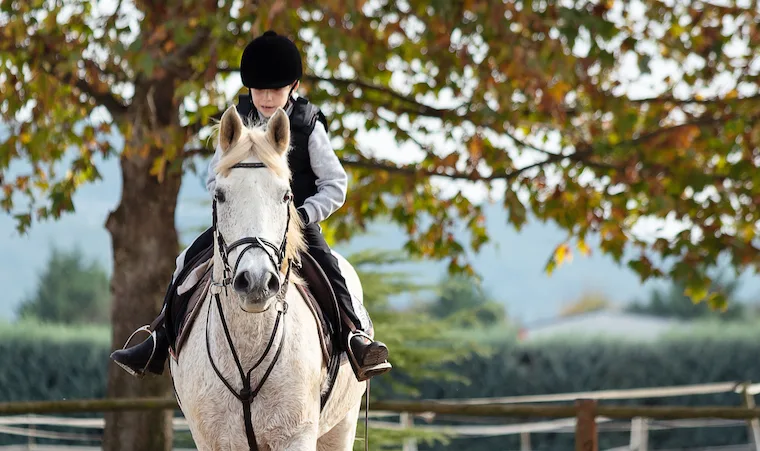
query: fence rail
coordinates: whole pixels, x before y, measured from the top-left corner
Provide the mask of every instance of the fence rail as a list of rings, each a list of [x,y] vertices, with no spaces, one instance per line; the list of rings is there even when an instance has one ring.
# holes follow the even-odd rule
[[[547,431],[575,433],[576,451],[598,451],[597,436],[598,430],[605,431],[607,425],[614,427],[612,420],[631,420],[632,446],[635,438],[639,445],[632,449],[646,450],[646,431],[653,425],[648,420],[674,420],[672,424],[686,424],[699,420],[716,427],[738,426],[742,420],[749,428],[753,450],[760,451],[757,428],[760,411],[754,404],[754,395],[760,391],[760,384],[727,382],[692,386],[648,388],[628,390],[611,390],[575,393],[508,397],[410,401],[374,401],[372,417],[399,415],[407,428],[413,415],[431,420],[437,415],[455,417],[544,418],[542,423],[480,426],[422,426],[421,429],[438,430],[463,435],[500,435],[518,433],[527,445],[522,449],[530,449],[529,436],[531,432]],[[0,403],[0,433],[22,433],[13,427],[20,424],[41,425],[54,419],[34,418],[35,414],[54,414],[154,410],[176,410],[178,406],[175,398],[126,398],[122,399],[93,399],[50,401],[27,401]],[[742,395],[742,407],[710,406],[655,406],[599,405],[598,400],[657,398],[734,392]],[[100,428],[102,419],[69,419]],[[401,427],[388,422],[372,421],[373,426],[389,429]],[[175,426],[185,426],[183,418],[175,418]],[[408,443],[403,449],[416,450],[416,444]],[[26,415],[26,423],[18,415]],[[37,430],[38,437],[46,432]],[[575,401],[548,405],[564,401]]]
[[[372,406],[383,411],[446,415],[486,417],[497,417],[568,418],[577,416],[580,411],[594,409],[594,415],[617,419],[630,419],[636,417],[642,417],[654,419],[686,419],[709,418],[744,420],[760,418],[760,408],[713,406],[641,406],[599,405],[593,400],[577,400],[588,401],[585,408],[582,403],[558,405],[526,404],[491,404],[463,405],[430,401],[375,401]],[[159,410],[169,410],[179,408],[174,398],[126,398],[124,399],[97,399],[81,400],[16,402],[0,403],[0,415],[103,412],[120,411]]]

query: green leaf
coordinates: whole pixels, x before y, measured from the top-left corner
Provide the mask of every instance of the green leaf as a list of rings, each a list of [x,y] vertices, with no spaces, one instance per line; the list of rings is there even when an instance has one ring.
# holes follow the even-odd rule
[[[709,279],[699,279],[697,280],[690,280],[688,286],[684,289],[684,294],[690,298],[691,298],[694,303],[698,303],[704,301],[708,294],[709,284]]]

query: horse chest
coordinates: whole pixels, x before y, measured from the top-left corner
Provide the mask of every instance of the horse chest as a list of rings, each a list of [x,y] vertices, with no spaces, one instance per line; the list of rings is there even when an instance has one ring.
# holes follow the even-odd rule
[[[263,441],[274,440],[285,431],[293,430],[318,420],[319,413],[318,404],[320,380],[314,380],[314,365],[321,366],[321,353],[310,346],[315,340],[302,341],[306,338],[296,328],[291,327],[284,342],[282,352],[270,375],[251,404],[252,422],[258,438]],[[184,414],[194,431],[205,437],[215,437],[219,440],[245,440],[242,403],[222,382],[208,361],[205,338],[204,333],[194,333],[189,336],[179,360],[173,367],[176,391]],[[242,387],[241,378],[228,347],[221,340],[213,340],[211,344],[212,357],[221,374],[238,393]],[[261,355],[263,346],[242,346],[238,347],[243,368],[247,371]],[[258,385],[272,358],[268,356],[251,375],[251,390]],[[206,318],[200,318],[199,324],[204,324]]]

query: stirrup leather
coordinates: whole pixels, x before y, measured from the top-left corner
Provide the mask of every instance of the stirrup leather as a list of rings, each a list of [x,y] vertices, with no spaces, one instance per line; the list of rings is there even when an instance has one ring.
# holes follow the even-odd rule
[[[144,367],[138,373],[130,368],[129,367],[118,362],[114,362],[121,367],[130,374],[134,376],[141,377],[145,375],[147,368],[152,361],[155,354],[157,347],[156,331],[150,330],[150,325],[145,325],[135,330],[129,337],[126,341],[122,349],[124,351],[137,333],[142,332],[147,332],[152,339],[153,347],[150,355]]]

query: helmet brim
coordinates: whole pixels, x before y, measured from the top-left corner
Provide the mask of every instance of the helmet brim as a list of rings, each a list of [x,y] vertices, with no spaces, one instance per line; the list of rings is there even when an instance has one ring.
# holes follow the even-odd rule
[[[260,82],[252,81],[245,84],[245,87],[251,89],[280,89],[295,83],[299,79],[293,79],[291,80],[282,80],[274,81]]]

